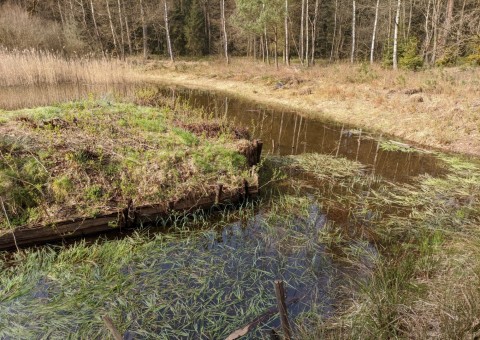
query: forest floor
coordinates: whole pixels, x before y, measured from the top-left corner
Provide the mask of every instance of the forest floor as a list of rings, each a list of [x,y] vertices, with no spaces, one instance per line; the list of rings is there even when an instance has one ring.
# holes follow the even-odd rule
[[[480,68],[466,67],[428,69],[416,72],[404,70],[393,71],[385,69],[378,65],[371,66],[367,64],[338,64],[326,65],[319,63],[315,66],[307,69],[298,64],[288,67],[280,65],[278,71],[275,66],[240,58],[227,65],[222,60],[178,61],[174,64],[164,61],[149,61],[142,70],[149,80],[203,89],[219,90],[256,101],[260,103],[290,108],[310,116],[346,124],[396,136],[412,142],[445,150],[480,155],[480,100],[478,96],[480,85]]]

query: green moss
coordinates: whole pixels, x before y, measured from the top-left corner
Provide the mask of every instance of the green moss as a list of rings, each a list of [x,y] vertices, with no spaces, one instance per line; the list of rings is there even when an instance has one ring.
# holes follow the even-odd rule
[[[70,179],[66,176],[60,176],[62,177],[55,178],[52,183],[51,185],[51,189],[56,200],[60,202],[64,201],[68,196],[70,192],[74,189],[74,185]]]
[[[183,143],[188,146],[191,146],[198,145],[199,141],[199,140],[193,133],[177,128],[173,128],[172,130],[174,134],[178,136],[182,142]]]

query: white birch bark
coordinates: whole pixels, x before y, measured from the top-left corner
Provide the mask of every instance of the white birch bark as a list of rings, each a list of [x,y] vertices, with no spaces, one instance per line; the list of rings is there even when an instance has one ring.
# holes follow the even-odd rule
[[[168,8],[167,4],[167,0],[164,0],[164,20],[166,35],[167,43],[167,47],[170,59],[173,64],[174,61],[174,57],[171,42],[170,32],[169,25]]]
[[[397,9],[396,13],[394,30],[393,49],[393,69],[398,69],[398,33],[400,14],[401,4],[401,0],[398,0],[397,5]]]
[[[351,56],[351,63],[353,63],[355,59],[355,55],[356,35],[356,0],[353,0],[352,5],[352,37]]]
[[[375,49],[376,35],[378,22],[379,6],[380,0],[377,0],[376,6],[375,9],[375,16],[373,28],[372,39],[370,54],[370,63],[373,64],[374,62],[374,53]]]
[[[224,52],[227,64],[231,63],[230,62],[228,51],[228,39],[226,27],[225,7],[225,0],[221,0],[221,17],[223,34]]]

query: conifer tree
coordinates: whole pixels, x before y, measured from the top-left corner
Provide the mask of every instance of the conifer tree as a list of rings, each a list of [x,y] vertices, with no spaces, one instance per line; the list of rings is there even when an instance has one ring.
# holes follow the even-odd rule
[[[190,6],[188,15],[186,19],[185,26],[186,51],[189,55],[196,56],[200,56],[206,54],[207,44],[207,39],[204,28],[205,20],[204,14],[198,0],[193,0]]]

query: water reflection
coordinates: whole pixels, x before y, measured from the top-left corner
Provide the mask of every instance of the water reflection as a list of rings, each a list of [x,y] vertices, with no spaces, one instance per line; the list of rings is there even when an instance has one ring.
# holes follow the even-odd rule
[[[422,152],[406,152],[382,149],[377,138],[363,131],[320,121],[316,119],[307,118],[290,110],[280,110],[267,107],[248,100],[233,97],[220,93],[154,84],[80,85],[71,85],[32,87],[0,87],[0,109],[13,109],[48,105],[71,100],[112,97],[120,99],[135,100],[135,93],[140,89],[155,87],[170,102],[184,101],[194,108],[201,108],[217,117],[224,117],[250,129],[255,137],[264,140],[264,151],[277,155],[287,155],[311,152],[342,156],[369,166],[373,172],[393,181],[408,181],[411,177],[423,174],[437,176],[443,173],[437,159],[430,154]]]

